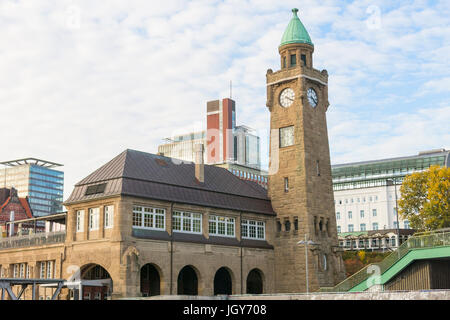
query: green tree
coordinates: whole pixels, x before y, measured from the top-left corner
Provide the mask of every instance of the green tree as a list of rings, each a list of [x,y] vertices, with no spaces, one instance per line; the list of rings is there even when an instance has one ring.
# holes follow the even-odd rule
[[[436,230],[442,228],[450,227],[450,168],[435,166],[431,166],[428,170],[414,173],[405,177],[400,189],[401,195],[399,202],[399,213],[402,218],[410,221],[410,226],[414,229],[422,231]]]

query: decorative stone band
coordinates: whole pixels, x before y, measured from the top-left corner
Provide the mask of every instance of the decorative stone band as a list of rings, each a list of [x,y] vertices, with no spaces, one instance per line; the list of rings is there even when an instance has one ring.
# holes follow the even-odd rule
[[[278,80],[279,81],[272,82],[267,84],[266,86],[270,86],[275,84],[287,81],[299,78],[306,78],[310,80],[315,81],[325,86],[327,86],[327,83],[320,80],[316,78],[305,75],[299,75],[291,77],[290,77]]]

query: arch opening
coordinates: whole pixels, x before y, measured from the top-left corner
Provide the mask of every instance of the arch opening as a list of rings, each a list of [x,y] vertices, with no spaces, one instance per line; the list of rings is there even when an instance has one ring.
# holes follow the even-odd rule
[[[143,297],[161,295],[161,279],[160,274],[157,268],[152,264],[148,263],[143,266],[140,270],[140,289]]]
[[[100,265],[96,264],[90,264],[81,268],[82,292],[82,300],[105,300],[111,296],[113,287],[113,282],[111,277],[108,271]]]
[[[247,293],[250,294],[262,294],[263,292],[263,276],[261,271],[257,269],[252,269],[249,273],[247,277]]]
[[[198,295],[198,279],[196,271],[190,266],[185,266],[180,272],[178,276],[177,284],[178,284],[177,294],[182,295]]]
[[[222,268],[218,269],[215,275],[214,280],[214,295],[231,295],[232,293],[232,280],[230,272],[224,267],[220,267]]]

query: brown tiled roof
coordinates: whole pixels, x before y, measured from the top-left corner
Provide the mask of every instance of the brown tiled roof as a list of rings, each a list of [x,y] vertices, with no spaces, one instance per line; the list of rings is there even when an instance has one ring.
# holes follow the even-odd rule
[[[205,165],[204,176],[204,183],[199,183],[195,178],[195,164],[191,162],[182,162],[176,159],[133,150],[126,150],[75,185],[75,189],[65,203],[67,204],[114,195],[125,195],[199,205],[268,214],[274,214],[270,201],[267,196],[266,190],[254,182],[241,180],[226,169],[213,166]],[[106,182],[105,192],[97,194],[85,195],[87,187]]]

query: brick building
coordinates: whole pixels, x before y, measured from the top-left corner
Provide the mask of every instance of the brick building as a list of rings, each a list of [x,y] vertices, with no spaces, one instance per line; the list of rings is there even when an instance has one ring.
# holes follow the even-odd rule
[[[29,203],[27,197],[19,198],[16,188],[0,188],[0,223],[1,231],[0,238],[9,235],[13,235],[17,234],[18,230],[18,225],[15,225],[15,229],[7,230],[6,223],[11,221],[18,220],[28,219],[33,217],[31,208]],[[34,226],[24,224],[21,229],[22,232],[25,231]]]

